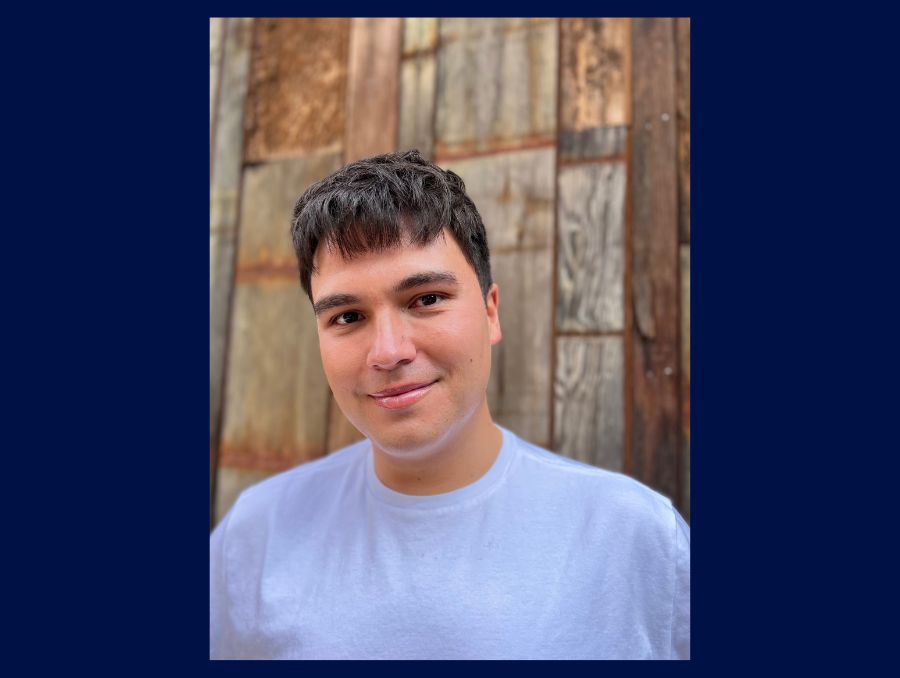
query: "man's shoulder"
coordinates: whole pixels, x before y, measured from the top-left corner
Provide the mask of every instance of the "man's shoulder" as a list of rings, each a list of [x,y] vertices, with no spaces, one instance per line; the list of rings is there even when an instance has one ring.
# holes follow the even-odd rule
[[[334,481],[346,476],[362,466],[369,448],[369,441],[364,439],[331,453],[324,457],[310,461],[271,476],[243,490],[230,511],[243,520],[259,518],[261,514],[276,510],[287,501],[309,503],[313,503],[324,487],[333,490],[335,485]]]
[[[620,518],[630,517],[642,521],[652,518],[662,526],[674,526],[674,508],[670,499],[635,479],[621,472],[599,468],[548,450],[520,438],[520,447],[526,482],[559,494],[567,498],[569,506],[578,505],[580,510],[597,511]]]

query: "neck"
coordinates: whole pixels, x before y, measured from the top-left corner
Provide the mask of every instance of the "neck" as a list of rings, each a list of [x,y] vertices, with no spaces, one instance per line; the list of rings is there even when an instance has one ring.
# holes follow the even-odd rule
[[[388,488],[404,494],[422,496],[447,493],[459,489],[477,481],[490,469],[499,454],[502,444],[502,433],[494,423],[485,402],[466,425],[459,429],[451,432],[426,454],[409,458],[389,454],[380,449],[373,443],[374,467],[378,479]]]

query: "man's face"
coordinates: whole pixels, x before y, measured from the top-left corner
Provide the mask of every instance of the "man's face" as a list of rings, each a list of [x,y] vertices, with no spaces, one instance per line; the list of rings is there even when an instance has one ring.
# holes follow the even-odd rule
[[[485,303],[476,275],[451,234],[447,231],[424,247],[412,245],[379,252],[370,252],[349,260],[327,247],[320,247],[315,256],[317,270],[311,281],[323,367],[339,407],[353,424],[383,452],[405,458],[428,454],[473,421],[480,408],[486,408],[486,394],[491,362],[491,345],[500,341],[497,286],[492,285]]]

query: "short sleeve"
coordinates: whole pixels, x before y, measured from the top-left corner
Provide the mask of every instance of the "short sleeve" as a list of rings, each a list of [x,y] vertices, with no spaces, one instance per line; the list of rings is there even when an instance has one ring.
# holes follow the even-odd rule
[[[675,511],[676,520],[675,539],[675,590],[673,602],[672,628],[671,641],[671,659],[690,659],[690,528],[681,516]]]

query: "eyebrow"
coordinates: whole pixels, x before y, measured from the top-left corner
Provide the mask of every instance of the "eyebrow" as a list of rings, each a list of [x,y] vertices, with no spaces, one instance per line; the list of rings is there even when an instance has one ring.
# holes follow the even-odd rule
[[[458,278],[452,273],[445,271],[431,271],[410,275],[400,281],[393,289],[394,293],[401,293],[420,286],[432,284],[444,284],[454,286],[459,286]],[[316,316],[332,308],[362,303],[360,298],[350,294],[339,293],[326,296],[314,303],[313,309]]]
[[[444,271],[432,271],[414,274],[407,277],[400,281],[394,288],[395,293],[403,292],[423,285],[434,284],[448,284],[454,286],[459,286],[458,280],[453,273]]]
[[[336,307],[356,304],[360,303],[360,299],[355,296],[347,294],[334,294],[324,297],[314,304],[313,309],[316,316],[326,311]]]

